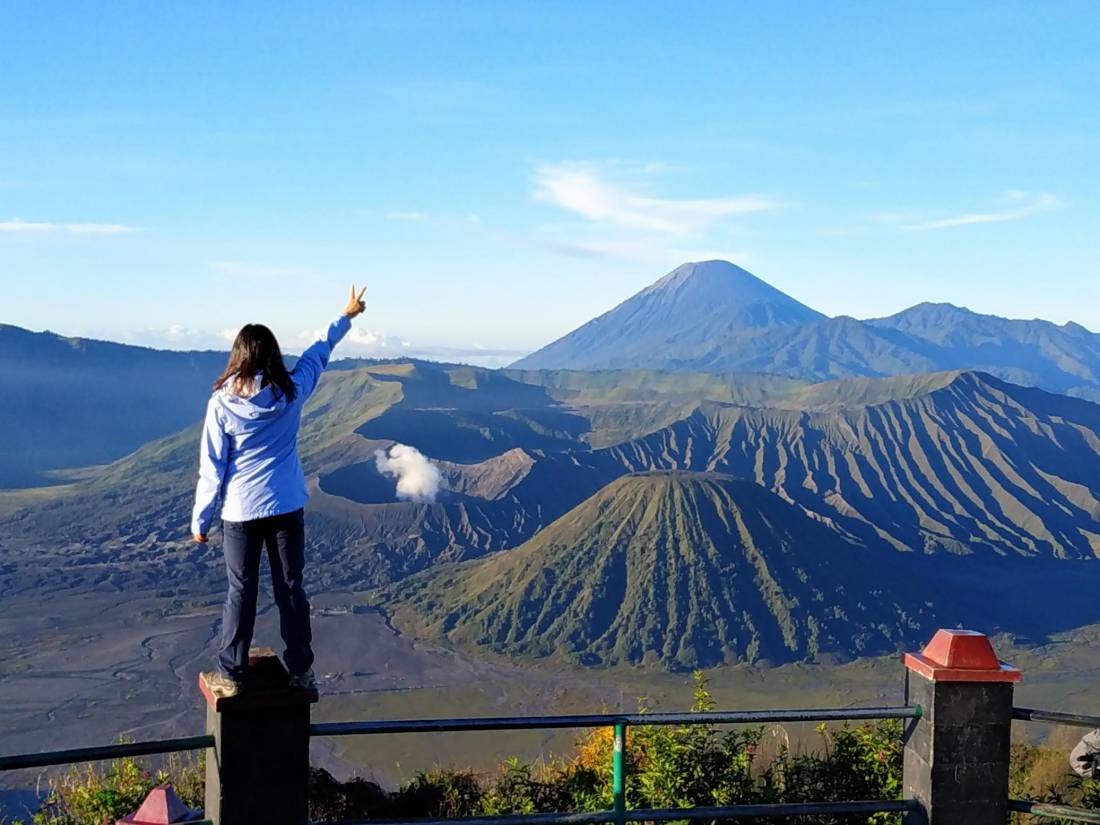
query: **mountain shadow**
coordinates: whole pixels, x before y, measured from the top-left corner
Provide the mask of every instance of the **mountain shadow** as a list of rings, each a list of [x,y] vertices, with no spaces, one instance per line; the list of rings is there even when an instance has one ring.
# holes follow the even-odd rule
[[[588,421],[557,402],[545,388],[520,382],[500,373],[461,367],[447,369],[414,363],[405,370],[373,374],[376,380],[398,382],[401,387],[402,399],[380,415],[364,423],[356,432],[369,439],[391,440],[410,445],[435,458],[459,462],[478,462],[518,447],[531,450],[560,451],[576,447],[590,428]]]

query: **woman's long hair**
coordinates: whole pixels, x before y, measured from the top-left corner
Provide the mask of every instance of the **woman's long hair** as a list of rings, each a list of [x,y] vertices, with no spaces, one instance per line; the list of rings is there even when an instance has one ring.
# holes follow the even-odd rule
[[[239,332],[234,342],[226,369],[213,385],[215,391],[222,389],[228,383],[233,390],[251,386],[258,373],[262,372],[265,386],[274,385],[289,401],[293,401],[296,395],[294,384],[285,366],[278,342],[269,328],[260,324],[247,324]]]

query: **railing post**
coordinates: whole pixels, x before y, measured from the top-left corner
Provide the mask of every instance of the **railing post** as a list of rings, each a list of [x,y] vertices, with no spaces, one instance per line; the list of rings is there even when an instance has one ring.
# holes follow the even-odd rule
[[[1000,662],[984,634],[962,630],[939,630],[921,654],[906,654],[903,661],[910,675],[908,703],[921,707],[921,715],[908,723],[905,733],[903,780],[903,797],[916,800],[920,808],[906,816],[905,825],[1006,825],[1008,818],[1008,787],[1013,684],[1022,678],[1021,672]]]
[[[626,825],[626,749],[627,745],[626,732],[627,727],[625,722],[617,722],[614,727],[613,742],[613,811],[616,825]]]
[[[200,687],[207,701],[207,732],[214,736],[214,746],[207,756],[205,803],[205,817],[216,825],[305,825],[308,821],[309,745],[310,706],[317,700],[317,691],[289,690],[287,673],[271,649],[252,649],[244,690],[234,698],[217,697],[200,675]]]

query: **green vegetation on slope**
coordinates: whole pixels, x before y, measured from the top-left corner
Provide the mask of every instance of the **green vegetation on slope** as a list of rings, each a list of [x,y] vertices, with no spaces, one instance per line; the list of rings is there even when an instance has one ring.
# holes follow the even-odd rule
[[[1090,559],[1100,553],[1100,405],[1009,384],[978,373],[958,373],[860,383],[841,382],[810,388],[803,393],[815,406],[805,409],[752,408],[710,404],[665,429],[604,451],[630,470],[666,468],[722,472],[755,482],[812,511],[847,537],[869,547],[884,546],[903,551]],[[836,403],[846,398],[873,399],[874,403]]]
[[[400,361],[329,372],[306,410],[300,449],[313,494],[308,513],[316,582],[326,587],[368,588],[403,578],[438,562],[472,558],[520,544],[619,476],[652,469],[719,472],[757,484],[798,505],[841,538],[873,550],[1080,559],[1094,558],[1100,543],[1100,406],[964,372],[807,385],[762,377],[627,373],[618,391],[613,373],[547,373],[544,386],[516,380],[521,374]],[[197,430],[193,428],[143,447],[113,464],[69,474],[70,484],[46,490],[0,494],[0,547],[8,561],[0,570],[0,588],[106,586],[183,586],[188,580],[219,576],[216,553],[191,546],[186,532],[197,462]],[[418,447],[439,464],[447,486],[435,503],[396,501],[393,481],[378,474],[373,452],[396,440]],[[693,392],[743,401],[690,401]],[[597,450],[591,444],[605,439],[615,443]],[[565,386],[575,401],[558,400]]]
[[[437,567],[388,590],[384,598],[398,627],[417,634],[444,636],[454,642],[481,645],[501,653],[539,657],[562,654],[583,664],[654,663],[681,670],[740,661],[812,659],[824,653],[871,654],[893,649],[921,630],[929,616],[918,598],[906,605],[895,595],[872,553],[846,544],[825,527],[757,485],[716,476],[675,473],[651,473],[620,478],[513,550],[462,565]]]

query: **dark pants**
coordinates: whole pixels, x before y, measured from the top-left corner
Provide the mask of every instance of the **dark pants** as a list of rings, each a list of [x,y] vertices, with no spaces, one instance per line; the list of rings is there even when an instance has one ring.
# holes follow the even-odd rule
[[[224,550],[229,587],[223,613],[223,622],[219,656],[219,670],[231,678],[240,679],[247,664],[256,615],[261,555],[266,545],[272,576],[273,596],[279,611],[281,634],[285,644],[284,662],[291,674],[301,674],[311,667],[314,658],[311,646],[310,606],[303,587],[304,555],[304,517],[302,509],[291,513],[244,522],[223,522]]]

